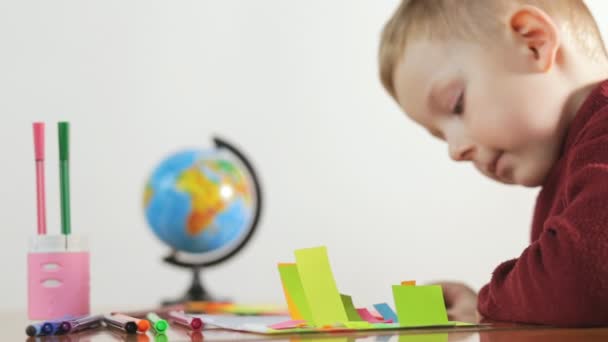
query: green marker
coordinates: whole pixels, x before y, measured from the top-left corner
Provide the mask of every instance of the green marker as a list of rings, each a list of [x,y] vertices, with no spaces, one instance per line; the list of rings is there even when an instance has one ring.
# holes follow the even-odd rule
[[[61,220],[62,234],[68,236],[71,232],[70,207],[70,191],[69,168],[69,122],[59,122],[58,125],[59,138],[60,168],[60,182],[61,204]]]
[[[168,329],[169,326],[167,321],[161,318],[155,313],[151,313],[153,312],[147,314],[147,318],[152,324],[152,328],[156,333],[160,334],[164,332]]]

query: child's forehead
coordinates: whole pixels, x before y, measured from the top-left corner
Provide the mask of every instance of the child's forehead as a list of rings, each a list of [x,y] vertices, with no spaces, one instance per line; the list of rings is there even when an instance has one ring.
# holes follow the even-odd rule
[[[467,66],[476,63],[479,69],[495,56],[498,51],[496,47],[492,48],[485,48],[477,42],[466,41],[459,39],[426,40],[420,39],[408,43],[404,48],[401,55],[395,64],[395,68],[393,72],[394,86],[398,93],[399,88],[413,89],[424,88],[426,84],[447,78],[453,78],[458,74],[462,74]]]

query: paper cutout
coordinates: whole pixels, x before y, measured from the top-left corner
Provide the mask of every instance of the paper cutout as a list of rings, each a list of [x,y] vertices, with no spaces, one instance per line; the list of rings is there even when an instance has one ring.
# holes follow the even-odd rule
[[[265,304],[257,305],[221,302],[197,301],[185,302],[183,305],[172,306],[177,310],[183,310],[187,312],[194,313],[221,314],[250,315],[287,315],[287,308],[280,306]],[[146,316],[147,310],[142,312],[135,312],[130,316]]]
[[[352,297],[347,295],[341,294],[341,299],[345,310],[349,321],[354,322],[360,321],[364,321],[360,316],[355,308],[353,303],[352,301]]]
[[[402,281],[401,284],[403,286],[416,286],[416,281],[414,280],[409,280],[407,281]]]
[[[360,309],[356,309],[358,314],[360,315],[362,319],[370,323],[392,323],[392,320],[385,320],[374,317],[367,309],[363,308],[358,308]]]
[[[360,322],[344,322],[339,326],[323,329],[319,327],[310,326],[298,328],[278,330],[270,329],[268,326],[275,323],[289,320],[289,316],[249,316],[227,315],[195,315],[204,321],[207,325],[235,331],[258,333],[269,335],[284,335],[302,333],[343,332],[346,331],[373,331],[404,330],[415,329],[419,327],[403,327],[396,323],[370,323],[362,321]],[[432,327],[435,329],[443,328],[458,329],[453,326],[476,326],[472,324],[460,325],[465,323],[450,322],[450,323]]]
[[[398,322],[398,318],[396,314],[392,308],[386,303],[378,303],[380,304],[375,304],[374,307],[383,318],[385,320],[392,320],[392,322]]]
[[[294,301],[288,291],[284,284],[283,286],[283,290],[286,301],[288,306],[288,310],[291,318],[293,319],[291,320],[302,320],[302,316],[299,311]]]
[[[344,325],[345,327],[353,329],[369,329],[373,327],[374,326],[370,323],[366,321],[348,321],[350,322],[345,322]]]
[[[304,320],[290,320],[288,321],[281,322],[273,324],[272,324],[268,326],[269,328],[277,330],[290,329],[301,327],[304,327],[308,325],[306,321]]]
[[[436,285],[424,286],[405,286],[395,285],[392,287],[398,319],[401,326],[420,326],[441,325],[449,323],[446,310],[441,286]]]
[[[449,322],[454,323],[455,326],[460,327],[465,327],[476,326],[476,324],[465,322],[455,321],[451,321]],[[479,324],[480,326],[483,325],[491,325],[489,324]]]
[[[454,328],[458,326],[474,326],[476,324],[448,321],[441,286],[416,286],[414,281],[404,281],[402,285],[392,286],[396,310],[386,303],[375,304],[373,309],[355,309],[352,297],[338,292],[325,247],[296,250],[296,264],[278,264],[287,303],[292,313],[292,321],[285,321],[287,317],[281,320],[278,325],[262,324],[250,322],[248,317],[244,323],[237,324],[218,321],[215,317],[211,318],[214,322],[209,324],[228,329],[260,333],[271,335],[286,334],[335,332],[396,330],[431,327],[436,328]],[[281,329],[270,329],[270,325]],[[305,319],[296,320],[300,316]],[[376,314],[376,309],[380,314]]]
[[[314,320],[310,310],[306,296],[304,292],[299,274],[297,265],[293,263],[280,263],[278,266],[285,296],[287,301],[288,307],[292,320],[305,320],[311,322]]]
[[[338,322],[347,322],[348,318],[334,279],[327,255],[327,251],[325,247],[312,248],[296,250],[295,253],[297,268],[312,317],[312,322],[317,326],[332,325]]]

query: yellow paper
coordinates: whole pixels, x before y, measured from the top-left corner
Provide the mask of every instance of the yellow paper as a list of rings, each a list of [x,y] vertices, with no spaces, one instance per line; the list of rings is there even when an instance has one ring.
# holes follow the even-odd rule
[[[304,292],[310,309],[314,324],[318,326],[332,325],[336,323],[341,323],[349,321],[345,310],[330,266],[326,248],[324,247],[318,247],[316,248],[301,249],[295,251],[296,262],[298,271]]]
[[[278,265],[280,275],[288,307],[292,320],[305,320],[311,323],[313,318],[311,314],[298,271],[296,264],[292,263],[283,263]]]

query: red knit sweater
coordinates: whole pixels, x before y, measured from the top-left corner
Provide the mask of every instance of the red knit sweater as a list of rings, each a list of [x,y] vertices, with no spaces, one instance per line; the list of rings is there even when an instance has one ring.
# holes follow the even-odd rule
[[[478,296],[478,309],[481,315],[492,320],[533,323],[561,326],[583,326],[608,325],[608,81],[603,81],[588,97],[571,123],[560,158],[548,174],[537,199],[532,225],[531,243],[518,258],[503,263],[496,268],[489,284],[482,288]]]

